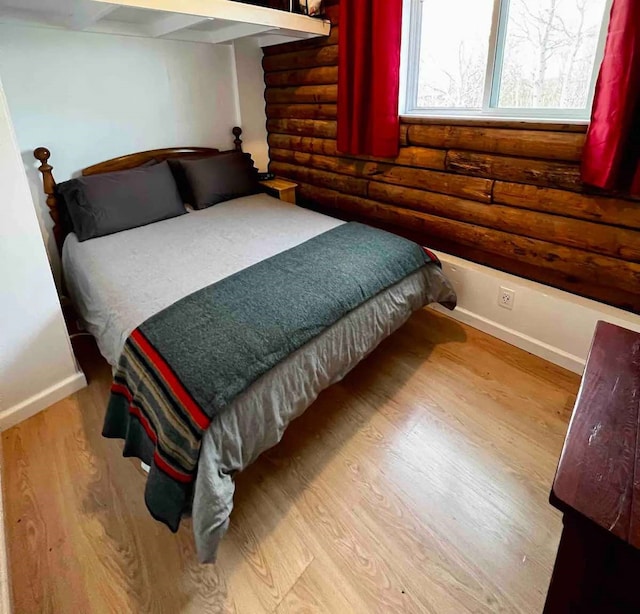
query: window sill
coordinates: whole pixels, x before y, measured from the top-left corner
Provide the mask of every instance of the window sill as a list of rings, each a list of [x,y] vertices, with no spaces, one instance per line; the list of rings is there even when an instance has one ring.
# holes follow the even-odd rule
[[[456,116],[434,115],[406,115],[400,115],[401,123],[408,124],[431,125],[444,125],[478,127],[522,129],[545,131],[578,132],[586,132],[590,121],[569,119],[563,120],[549,120],[537,118],[526,119],[522,118],[513,118],[482,116]]]

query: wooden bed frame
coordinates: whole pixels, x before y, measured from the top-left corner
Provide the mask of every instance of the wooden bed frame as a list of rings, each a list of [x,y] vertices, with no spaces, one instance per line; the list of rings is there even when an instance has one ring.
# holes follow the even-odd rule
[[[81,175],[86,176],[115,171],[126,170],[140,166],[152,160],[163,161],[169,158],[189,158],[226,153],[230,151],[242,151],[241,128],[236,126],[231,130],[234,137],[234,149],[222,151],[214,148],[198,147],[177,147],[152,150],[125,155],[89,166],[81,170]],[[33,155],[41,164],[38,169],[43,175],[43,186],[49,213],[54,223],[53,228],[53,233],[58,250],[61,254],[63,242],[70,230],[63,226],[56,191],[56,183],[52,173],[53,167],[48,163],[51,153],[47,147],[39,147],[34,150]]]

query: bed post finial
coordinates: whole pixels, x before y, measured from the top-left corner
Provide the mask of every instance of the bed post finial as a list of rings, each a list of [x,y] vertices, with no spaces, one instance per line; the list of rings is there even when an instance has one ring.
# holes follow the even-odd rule
[[[53,228],[53,233],[58,249],[61,250],[63,238],[60,223],[59,214],[55,192],[55,182],[52,172],[53,168],[48,162],[50,155],[50,151],[45,147],[37,147],[33,153],[34,157],[42,163],[37,169],[42,173],[43,179],[43,186],[46,197],[46,203],[49,209],[49,213],[54,223]]]
[[[238,151],[242,151],[242,141],[240,137],[242,133],[242,129],[237,126],[232,128],[232,133],[235,137],[234,142],[235,150]]]

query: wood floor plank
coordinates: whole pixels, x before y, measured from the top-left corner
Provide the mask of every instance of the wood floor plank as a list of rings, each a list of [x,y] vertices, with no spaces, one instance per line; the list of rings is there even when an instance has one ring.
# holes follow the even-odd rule
[[[316,614],[339,613],[368,614],[372,611],[368,606],[364,606],[355,592],[351,591],[349,596],[345,595],[343,577],[335,573],[335,568],[329,563],[322,563],[314,559],[276,610],[277,614]]]
[[[309,466],[295,469],[300,473],[306,471],[308,476],[299,480],[308,482],[333,484],[350,478],[351,482],[341,493],[343,499],[353,512],[359,524],[366,523],[377,537],[381,552],[393,551],[392,559],[401,567],[408,562],[412,569],[406,590],[418,580],[417,591],[430,596],[430,600],[421,602],[423,611],[486,611],[498,605],[506,611],[518,611],[514,606],[508,607],[508,600],[489,574],[484,575],[474,559],[484,553],[476,551],[476,531],[485,529],[482,523],[482,514],[471,508],[469,518],[459,517],[456,522],[471,531],[471,537],[453,528],[445,532],[431,531],[424,517],[420,518],[403,502],[408,496],[398,488],[424,482],[423,463],[450,463],[440,473],[439,479],[459,470],[459,463],[449,462],[432,440],[420,441],[419,454],[411,458],[406,442],[397,440],[397,433],[378,412],[374,412],[360,422],[355,435],[342,442],[340,434],[349,431],[340,424],[310,424],[304,428],[313,418],[302,417],[297,425],[296,435],[307,429],[311,432],[322,431],[322,439],[306,445],[304,457]],[[493,485],[492,472],[470,460],[475,468],[474,483],[470,488],[467,480],[452,496],[474,501],[486,494],[489,498],[502,495]],[[287,435],[280,446],[266,455],[278,464],[291,465],[300,455],[295,443]],[[346,403],[334,394],[330,404],[342,409],[337,419],[340,423],[360,414],[358,404]],[[445,499],[451,495],[446,491],[439,502],[437,492],[432,494],[436,510],[425,509],[431,517],[435,511],[452,509],[451,502]],[[390,463],[402,463],[404,471],[413,471],[407,480],[397,480],[402,471],[386,469]],[[493,510],[487,500],[489,518],[500,517],[500,507]],[[314,467],[323,467],[321,475],[313,476]],[[528,498],[519,502],[523,508],[529,502]],[[472,488],[471,496],[461,490]],[[537,545],[526,543],[530,551]],[[459,509],[463,506],[458,502],[452,507]],[[490,550],[495,545],[489,542],[486,549]],[[507,529],[511,518],[503,522]],[[476,488],[487,491],[479,495]],[[447,517],[440,523],[446,527]],[[456,455],[464,451],[452,450]],[[515,526],[514,533],[521,527]]]
[[[305,540],[308,527],[292,518],[280,514],[270,494],[255,488],[250,490],[241,489],[236,498],[232,524],[227,537],[231,538],[223,542],[219,557],[225,561],[225,568],[234,569],[229,579],[229,590],[235,595],[239,612],[264,611],[273,611],[280,603],[312,562],[314,557]],[[241,601],[246,587],[250,587],[258,599],[254,604]],[[249,469],[243,477],[242,484],[256,476]]]
[[[418,601],[417,612],[465,611],[473,605],[473,611],[484,611],[474,596],[467,597],[466,593],[472,593],[474,588],[481,592],[483,588],[460,565],[460,558],[444,536],[430,534],[403,503],[400,498],[379,479],[380,471],[357,456],[356,450],[359,446],[356,442],[350,441],[320,475],[307,479],[319,488],[329,489],[336,475],[347,475],[352,482],[338,494],[344,506],[352,512],[352,522],[360,533],[375,536],[376,550],[369,556],[380,561],[393,561],[394,588],[406,597],[404,611],[414,611],[409,604]],[[375,592],[383,587],[372,587],[370,609],[381,598]],[[300,474],[306,470],[298,466],[295,471]],[[292,465],[296,462],[284,459],[285,464]],[[451,565],[452,559],[458,558],[457,565]],[[476,585],[469,590],[471,584]]]
[[[422,310],[342,381],[328,390],[286,432],[283,440],[236,479],[237,490],[230,531],[223,541],[216,566],[198,565],[188,519],[175,535],[149,517],[142,497],[145,477],[134,460],[121,458],[121,443],[100,436],[111,373],[90,339],[79,339],[75,346],[90,381],[89,387],[3,434],[3,482],[6,506],[5,518],[15,612],[25,613],[182,612],[294,613],[309,612],[540,612],[560,535],[560,521],[546,500],[579,382],[579,377],[430,310]]]

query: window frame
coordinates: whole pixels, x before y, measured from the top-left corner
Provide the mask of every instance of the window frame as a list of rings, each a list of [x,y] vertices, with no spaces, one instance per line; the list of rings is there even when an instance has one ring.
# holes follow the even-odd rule
[[[401,115],[409,117],[481,119],[513,120],[538,122],[543,121],[583,124],[589,122],[599,68],[603,58],[612,4],[613,0],[605,0],[604,15],[599,34],[586,107],[582,109],[529,108],[499,108],[497,105],[499,94],[510,0],[494,0],[483,97],[482,109],[471,108],[421,107],[417,106],[420,42],[420,35],[422,23],[423,0],[404,0],[401,61],[400,104]]]

